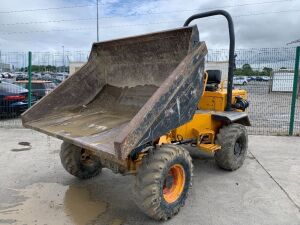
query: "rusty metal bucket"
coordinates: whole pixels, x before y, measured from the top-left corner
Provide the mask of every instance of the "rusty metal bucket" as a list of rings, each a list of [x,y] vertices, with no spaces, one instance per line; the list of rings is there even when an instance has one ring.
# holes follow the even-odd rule
[[[202,79],[203,81],[204,60],[207,50],[204,43],[199,41],[198,28],[194,26],[139,36],[97,43],[94,43],[88,62],[78,71],[71,76],[54,90],[22,115],[23,126],[51,135],[87,149],[98,151],[105,158],[115,160],[124,160],[132,150],[152,142],[167,132],[191,120],[203,90]]]

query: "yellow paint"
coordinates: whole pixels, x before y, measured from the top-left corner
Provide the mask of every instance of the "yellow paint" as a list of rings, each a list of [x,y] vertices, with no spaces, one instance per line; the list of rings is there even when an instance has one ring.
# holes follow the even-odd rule
[[[208,79],[208,74],[206,71],[204,74],[203,85],[203,87],[206,87]],[[203,89],[202,97],[204,95],[205,91],[205,89]]]
[[[227,90],[221,89],[219,90],[214,92],[212,91],[205,91],[199,103],[198,104],[198,108],[201,109],[206,110],[223,111],[225,110],[227,94]],[[235,101],[235,97],[239,96],[245,99],[247,99],[247,92],[244,90],[240,90],[236,89],[238,90],[233,90],[232,95],[232,103],[236,102]]]
[[[224,81],[222,81],[217,91],[204,91],[201,99],[198,104],[198,109],[194,115],[192,120],[181,126],[164,135],[158,140],[157,144],[160,145],[164,144],[168,144],[189,139],[196,139],[196,144],[199,149],[206,152],[212,153],[222,148],[215,143],[216,138],[220,128],[223,126],[223,122],[214,120],[212,118],[211,111],[225,111],[227,94],[227,90],[223,87],[224,85]],[[235,89],[232,93],[232,104],[234,104],[237,96],[247,99],[247,92],[244,90]],[[204,79],[204,84],[206,87],[207,79],[207,73]],[[135,166],[136,171],[137,166]]]
[[[216,144],[200,144],[198,145],[197,145],[199,149],[203,151],[208,153],[212,153],[216,151],[221,149],[221,146],[220,146]]]
[[[174,164],[170,169],[164,182],[163,187],[163,196],[165,201],[170,204],[175,202],[181,195],[183,191],[185,184],[185,173],[183,168],[182,165],[178,164]],[[168,176],[172,176],[172,185],[169,187],[167,187],[167,183],[169,183],[165,180],[170,177]]]
[[[181,137],[184,139],[195,138],[196,133],[194,132],[196,131],[199,133],[204,134],[208,134],[213,132],[218,131],[222,124],[222,122],[212,120],[212,117],[210,112],[205,112],[205,113],[197,111],[196,112],[192,120],[189,122],[177,128],[171,133],[175,135],[175,139],[177,137]]]
[[[169,134],[162,136],[159,140],[159,145],[164,144],[168,144],[172,142],[184,140],[193,138],[197,138],[197,146],[202,150],[206,152],[213,152],[220,149],[220,146],[215,144],[216,134],[222,125],[222,121],[216,121],[212,120],[211,113],[209,112],[197,111],[191,121],[173,130]],[[205,143],[202,143],[203,137],[207,137]]]
[[[158,145],[165,144],[170,144],[171,142],[171,138],[170,134],[165,135],[161,136],[159,140]]]
[[[203,95],[198,105],[198,109],[201,109],[203,111],[196,111],[192,120],[181,126],[173,130],[169,134],[165,135],[160,138],[158,144],[166,144],[177,141],[180,141],[193,138],[197,139],[197,145],[200,150],[211,153],[220,149],[219,145],[215,144],[216,136],[222,126],[222,121],[217,121],[213,120],[211,115],[211,111],[224,111],[226,106],[227,90],[223,88],[223,81],[220,88],[216,91],[204,91]],[[235,97],[239,96],[247,100],[247,92],[244,90],[240,90],[236,89],[238,90],[233,90],[232,97],[232,103],[235,103]],[[205,77],[204,84],[206,84],[207,80]]]
[[[135,161],[134,159],[134,161],[129,158],[127,158],[127,167],[130,174],[136,175],[138,169],[142,162],[142,158],[145,156],[145,153],[140,153],[137,158]]]

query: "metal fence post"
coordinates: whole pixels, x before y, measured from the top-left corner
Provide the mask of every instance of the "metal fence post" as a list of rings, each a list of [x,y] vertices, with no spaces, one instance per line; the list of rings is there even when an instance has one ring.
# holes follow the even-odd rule
[[[32,98],[32,53],[30,50],[28,53],[28,108],[32,107],[31,106]]]
[[[293,135],[294,124],[295,116],[295,112],[296,102],[298,85],[299,69],[300,50],[300,47],[299,45],[296,49],[296,55],[295,64],[294,75],[293,86],[293,90],[291,106],[290,122],[289,129],[289,134],[290,136]]]

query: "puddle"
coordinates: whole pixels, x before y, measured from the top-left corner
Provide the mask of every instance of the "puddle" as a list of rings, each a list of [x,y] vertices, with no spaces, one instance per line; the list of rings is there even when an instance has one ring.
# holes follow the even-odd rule
[[[103,203],[95,201],[91,201],[89,194],[87,190],[74,187],[71,186],[66,192],[65,194],[64,203],[64,209],[66,214],[69,215],[74,224],[78,225],[82,225],[87,223],[89,221],[94,219],[100,214],[104,213],[106,209],[107,205],[106,203]]]
[[[51,225],[65,224],[84,225],[93,220],[99,215],[105,212],[107,207],[106,203],[101,202],[90,199],[89,193],[86,189],[72,186],[65,186],[55,183],[37,183],[20,190],[15,190],[27,199],[19,205],[9,208],[0,211],[0,216],[1,220],[12,221],[17,221],[12,224],[20,225],[26,224]]]

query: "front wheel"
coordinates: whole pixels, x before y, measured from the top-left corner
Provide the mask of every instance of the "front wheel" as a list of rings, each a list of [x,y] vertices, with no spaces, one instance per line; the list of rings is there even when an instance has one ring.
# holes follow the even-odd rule
[[[192,181],[192,173],[193,169],[192,160],[188,152],[182,146],[168,145],[163,145],[146,156],[145,156],[139,169],[136,178],[134,194],[136,203],[139,208],[150,217],[157,220],[166,220],[176,215],[184,204],[188,194]]]
[[[217,133],[217,138],[216,143],[220,145],[221,149],[215,152],[214,158],[218,166],[223,169],[232,171],[237,169],[241,167],[245,159],[247,154],[248,142],[248,136],[247,132],[246,127],[240,124],[231,124],[221,128],[218,134]]]
[[[77,177],[81,179],[86,179],[94,177],[100,173],[102,168],[99,158],[89,154],[86,150],[74,145],[67,142],[63,142],[61,146],[60,156],[62,165],[63,165],[64,169],[72,175]]]

